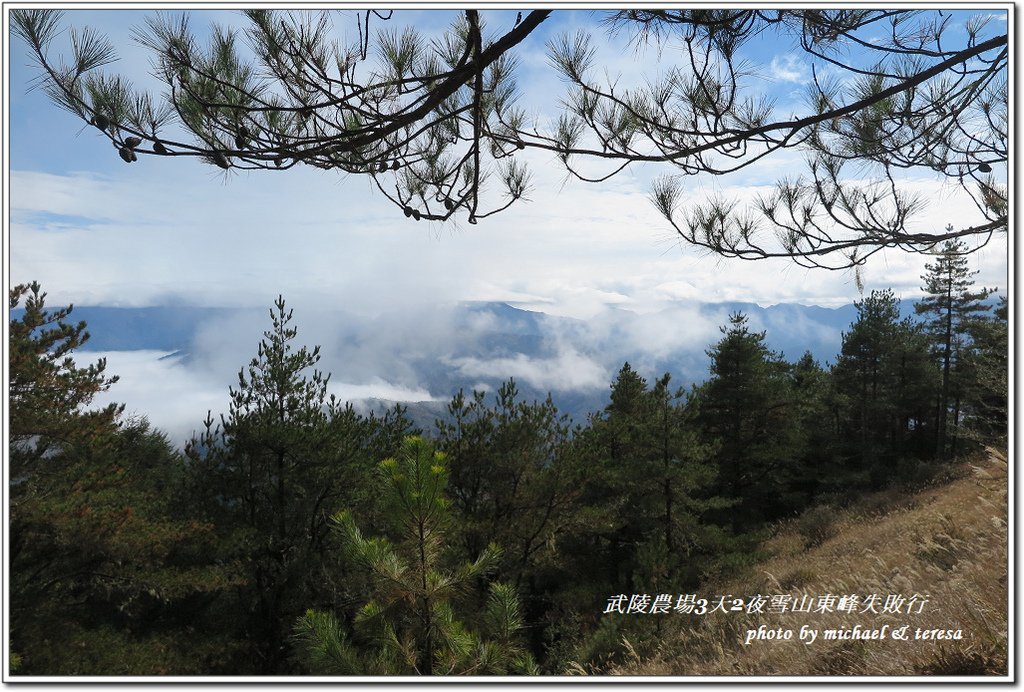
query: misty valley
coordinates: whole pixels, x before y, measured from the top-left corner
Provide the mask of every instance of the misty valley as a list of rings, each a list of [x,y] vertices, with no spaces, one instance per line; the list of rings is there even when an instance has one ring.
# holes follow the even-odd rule
[[[959,460],[1006,441],[1008,303],[966,283],[954,300],[935,290],[906,309],[890,290],[874,290],[848,310],[699,306],[685,314],[627,315],[622,326],[555,318],[498,304],[461,305],[444,320],[375,318],[359,327],[405,336],[393,352],[409,369],[378,385],[428,392],[432,401],[401,403],[367,395],[356,405],[331,389],[338,365],[344,381],[372,370],[382,350],[367,333],[341,332],[343,349],[327,358],[313,339],[339,330],[323,318],[306,330],[282,297],[263,317],[262,336],[229,385],[223,407],[192,412],[194,432],[181,447],[141,412],[118,402],[120,382],[105,357],[127,347],[174,353],[173,367],[216,364],[219,350],[253,314],[173,309],[51,309],[38,283],[11,290],[11,659],[25,675],[536,675],[613,672],[666,637],[662,619],[608,616],[611,598],[683,603],[711,583],[756,572],[770,538],[797,518],[808,551],[832,537],[836,513],[882,491],[909,495],[947,478]],[[631,345],[638,357],[601,382],[607,360]],[[713,338],[697,346],[692,335],[724,313]],[[931,269],[936,277],[956,275],[952,253]]]

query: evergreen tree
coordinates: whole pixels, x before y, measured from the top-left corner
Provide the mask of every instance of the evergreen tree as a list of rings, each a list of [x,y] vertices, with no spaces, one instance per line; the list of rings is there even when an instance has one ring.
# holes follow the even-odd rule
[[[194,491],[209,518],[220,529],[226,554],[245,563],[250,584],[238,594],[242,611],[238,636],[253,643],[253,669],[263,673],[286,673],[288,662],[288,636],[295,619],[312,602],[332,604],[348,597],[345,585],[338,582],[339,567],[329,546],[329,515],[338,504],[367,504],[369,490],[362,485],[373,465],[366,451],[381,447],[371,441],[375,425],[326,394],[329,377],[314,369],[319,360],[319,348],[296,347],[297,329],[291,325],[293,314],[280,296],[270,312],[272,323],[249,366],[239,371],[237,388],[230,388],[230,409],[217,426],[208,415],[205,432],[185,448],[191,460]],[[399,428],[409,425],[400,417]]]
[[[830,375],[814,358],[808,350],[792,367],[790,373],[794,398],[794,416],[798,426],[804,433],[799,457],[802,468],[794,487],[808,503],[813,496],[822,492],[835,471],[834,467],[837,429],[828,403],[832,384]]]
[[[48,311],[45,306],[46,294],[37,282],[15,286],[9,293],[9,308],[14,311],[24,301],[24,312],[20,318],[10,320],[9,342],[9,429],[12,455],[11,478],[17,480],[24,474],[34,472],[30,465],[47,463],[43,460],[50,451],[85,442],[114,427],[123,407],[113,404],[98,410],[87,410],[94,396],[109,389],[119,378],[106,375],[104,358],[83,368],[75,364],[72,354],[89,340],[85,322],[73,324],[66,321],[74,306]]]
[[[9,575],[9,620],[12,651],[18,654],[20,675],[128,675],[195,674],[227,668],[231,657],[230,642],[214,629],[198,632],[189,629],[205,622],[206,606],[239,578],[231,563],[215,559],[211,527],[181,512],[182,460],[163,435],[141,420],[121,420],[119,404],[89,410],[92,397],[117,381],[106,375],[103,361],[82,368],[75,365],[72,353],[88,340],[85,323],[66,324],[71,307],[48,312],[38,283],[16,287],[9,292],[12,310],[25,298],[25,314],[10,322]]]
[[[765,332],[751,332],[746,315],[737,312],[730,317],[730,326],[722,328],[723,338],[709,351],[711,377],[696,393],[699,410],[699,421],[706,435],[718,442],[717,462],[719,492],[727,498],[737,499],[740,503],[728,513],[733,527],[739,530],[759,525],[763,521],[781,516],[801,504],[803,500],[792,495],[791,490],[799,477],[798,459],[804,443],[803,434],[794,415],[795,401],[787,364],[764,344]]]
[[[575,436],[582,485],[577,528],[560,543],[577,574],[590,574],[590,590],[656,588],[667,590],[694,583],[706,567],[712,553],[721,547],[719,529],[706,520],[707,512],[724,504],[711,492],[716,473],[709,461],[711,450],[700,441],[692,410],[679,390],[673,390],[667,373],[651,386],[626,362],[612,384],[609,405]]]
[[[461,390],[448,405],[449,421],[437,421],[438,448],[446,455],[451,473],[449,493],[460,519],[459,528],[467,557],[476,556],[492,541],[503,546],[502,573],[520,588],[556,535],[565,529],[568,507],[577,494],[578,484],[563,458],[569,444],[569,431],[565,417],[561,416],[550,397],[542,402],[520,402],[514,379],[499,387],[493,408],[486,406],[484,392],[475,392],[469,401]]]
[[[294,630],[304,665],[316,674],[501,674],[535,671],[532,661],[516,640],[522,621],[514,589],[509,584],[492,583],[484,610],[472,632],[456,615],[456,608],[478,581],[496,568],[501,550],[492,543],[473,562],[449,565],[445,559],[451,533],[450,503],[445,494],[448,474],[444,455],[419,437],[408,437],[396,456],[380,463],[380,488],[388,537],[364,538],[351,512],[338,512],[332,520],[342,535],[345,548],[370,574],[371,599],[360,609],[353,622],[353,636],[346,634],[334,614],[311,609],[299,619]]]
[[[579,584],[583,592],[592,591],[594,576],[603,575],[595,581],[619,589],[630,589],[636,572],[636,550],[646,534],[654,529],[649,516],[640,512],[633,502],[639,494],[638,479],[646,479],[645,456],[650,457],[652,445],[648,437],[652,418],[648,415],[647,382],[626,361],[611,385],[610,400],[604,411],[591,417],[590,426],[577,439],[578,463],[585,472],[580,503],[586,508],[581,517],[582,522],[576,534],[566,537],[569,554],[579,555],[577,572],[592,578]]]
[[[723,547],[720,528],[711,524],[707,517],[708,511],[723,508],[730,503],[712,494],[716,468],[711,464],[713,447],[702,442],[694,419],[695,409],[684,397],[683,391],[671,389],[671,374],[665,373],[644,396],[648,402],[641,414],[648,430],[644,440],[648,446],[637,460],[640,466],[632,471],[631,482],[624,485],[632,513],[647,515],[652,524],[638,555],[638,579],[645,588],[660,592],[683,585],[690,586],[697,582],[710,559]]]
[[[975,319],[971,325],[971,343],[970,358],[964,366],[970,386],[966,390],[963,408],[966,415],[965,423],[972,437],[983,442],[1005,445],[1008,438],[1008,406],[1009,390],[1008,367],[1009,356],[1008,301],[1002,296],[990,319]]]
[[[936,410],[936,456],[943,459],[948,452],[956,452],[956,430],[959,424],[965,384],[961,366],[970,347],[971,326],[980,314],[991,309],[982,302],[996,290],[983,288],[972,292],[974,271],[968,269],[968,246],[961,241],[951,240],[944,244],[936,261],[925,265],[928,273],[921,277],[925,283],[923,289],[927,295],[914,306],[918,315],[927,315],[926,328],[941,366],[942,375]],[[951,421],[954,433],[951,439],[949,431]]]
[[[626,656],[623,637],[639,647],[658,641],[663,625],[662,618],[603,618],[597,628],[584,627],[603,606],[609,593],[676,593],[696,587],[703,578],[736,557],[739,548],[751,548],[716,521],[714,515],[732,504],[717,495],[713,448],[701,440],[693,403],[672,387],[669,373],[655,380],[652,386],[626,362],[612,384],[609,404],[574,435],[572,461],[580,470],[580,497],[573,509],[573,528],[558,538],[557,547],[562,562],[561,585],[554,593],[546,667],[560,672],[559,662],[569,660],[588,665],[603,665]]]
[[[875,291],[856,305],[858,316],[848,332],[844,333],[841,353],[833,370],[840,428],[839,437],[844,446],[853,481],[879,486],[894,478],[895,465],[898,459],[926,455],[921,445],[932,417],[929,412],[937,376],[929,357],[927,341],[920,327],[907,319],[901,320],[897,298],[892,290]]]

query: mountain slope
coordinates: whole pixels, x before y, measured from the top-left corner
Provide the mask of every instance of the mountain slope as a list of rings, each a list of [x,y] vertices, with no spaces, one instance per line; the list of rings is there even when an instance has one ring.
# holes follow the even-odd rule
[[[747,599],[757,594],[809,595],[816,600],[811,612],[763,613],[719,612],[701,617],[672,613],[668,630],[647,650],[637,645],[632,660],[610,671],[619,675],[754,676],[923,676],[1006,675],[1008,642],[1007,517],[1007,461],[1004,455],[990,448],[985,455],[954,468],[955,481],[907,496],[892,492],[875,495],[848,509],[827,516],[820,511],[796,520],[767,543],[774,556],[757,566],[747,579],[709,586],[705,595],[728,594]],[[820,597],[852,595],[859,596],[858,612],[814,612]],[[919,598],[922,607],[904,605],[899,614],[884,612],[884,602],[890,595]],[[917,639],[919,632],[961,633],[962,639]],[[878,613],[859,612],[870,594],[879,594]],[[854,638],[854,632],[878,632],[884,627],[885,640]],[[802,627],[819,631],[813,644],[799,641]],[[906,624],[909,640],[892,640],[891,633]],[[792,632],[792,641],[779,641],[779,630]],[[826,631],[833,630],[834,639],[825,640]]]

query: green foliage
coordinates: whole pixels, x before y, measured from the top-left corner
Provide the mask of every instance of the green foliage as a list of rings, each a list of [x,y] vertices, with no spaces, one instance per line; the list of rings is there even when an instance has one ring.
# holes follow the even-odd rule
[[[800,460],[806,449],[805,430],[799,425],[800,401],[797,397],[787,364],[764,344],[765,332],[750,332],[746,315],[739,313],[730,316],[730,326],[722,328],[723,337],[708,353],[711,359],[711,378],[695,392],[695,402],[699,411],[697,419],[705,435],[720,443],[715,457],[718,467],[718,488],[723,497],[739,499],[739,505],[729,510],[730,520],[735,530],[749,528],[800,506],[806,500],[790,496],[804,473]]]
[[[681,391],[672,389],[668,374],[658,379],[652,387],[626,362],[612,384],[607,407],[574,435],[570,460],[580,477],[579,499],[573,505],[571,529],[558,537],[559,570],[552,573],[547,595],[550,609],[544,619],[554,620],[544,642],[547,652],[545,671],[561,674],[574,665],[600,666],[623,653],[622,636],[639,643],[656,637],[662,624],[656,619],[630,619],[613,627],[602,618],[594,635],[595,621],[610,593],[671,593],[694,587],[719,556],[733,548],[734,535],[716,522],[712,515],[730,504],[714,492],[715,468],[708,462],[714,448],[701,440],[693,417],[694,410]],[[584,622],[578,631],[567,631],[559,622]]]
[[[104,358],[83,368],[76,365],[71,354],[89,339],[85,323],[71,324],[66,321],[73,310],[73,306],[49,311],[45,306],[46,294],[37,283],[17,285],[9,293],[9,307],[13,310],[23,303],[24,312],[20,319],[10,321],[9,342],[9,426],[13,457],[12,478],[18,478],[25,469],[22,464],[39,463],[52,450],[77,444],[86,444],[112,428],[124,407],[112,404],[100,410],[85,410],[95,395],[106,390],[117,381],[117,377],[106,377]]]
[[[950,240],[944,244],[936,261],[926,265],[927,274],[923,275],[925,296],[914,307],[918,314],[929,316],[925,325],[936,359],[941,365],[941,380],[936,407],[936,455],[941,458],[956,452],[957,430],[960,424],[965,400],[970,398],[970,391],[973,385],[970,366],[974,350],[972,339],[973,327],[980,321],[982,313],[990,311],[990,306],[983,303],[996,289],[971,290],[974,283],[971,277],[977,273],[968,270],[968,247],[961,241]]]
[[[437,445],[446,455],[451,473],[449,492],[460,520],[456,529],[466,557],[471,559],[491,541],[503,546],[502,573],[520,585],[526,575],[553,558],[550,550],[554,537],[565,531],[570,518],[569,508],[578,494],[578,477],[567,461],[570,436],[566,421],[549,397],[546,401],[530,403],[518,400],[518,391],[512,379],[498,389],[493,407],[486,406],[484,392],[475,392],[470,400],[460,390],[448,405],[449,421],[437,421]]]
[[[855,482],[880,487],[893,480],[894,463],[903,456],[928,456],[929,431],[934,429],[934,398],[938,379],[929,351],[928,340],[919,327],[908,319],[901,320],[896,296],[891,290],[873,292],[857,304],[858,319],[843,337],[842,351],[833,369],[836,436],[843,446],[841,453],[847,462],[842,475]]]
[[[10,577],[11,674],[274,674],[308,672],[323,675],[490,675],[595,672],[651,652],[668,619],[600,616],[610,593],[692,593],[705,583],[735,579],[757,564],[772,521],[820,502],[795,521],[809,548],[826,541],[835,530],[833,510],[871,486],[921,485],[946,468],[932,460],[943,361],[934,337],[900,316],[893,292],[878,290],[860,302],[835,367],[826,372],[809,354],[789,365],[737,314],[711,349],[711,378],[685,395],[666,374],[651,384],[627,363],[616,374],[605,409],[571,431],[552,401],[524,403],[510,379],[488,405],[484,393],[456,394],[433,442],[412,434],[402,408],[365,418],[329,396],[317,349],[297,347],[291,312],[279,297],[255,359],[239,372],[228,412],[187,445],[185,457],[143,419],[123,420],[118,406],[88,410],[93,396],[113,384],[102,363],[79,368],[70,356],[86,340],[85,324],[67,325],[68,309],[48,312],[37,284],[12,290],[11,307],[27,297],[25,316],[11,322]],[[952,341],[950,420],[980,440],[997,439],[1006,432],[1008,309],[1005,300],[990,318],[969,306]],[[941,536],[924,548],[945,565],[953,544]],[[814,575],[797,569],[780,582],[804,583]]]
[[[71,308],[47,313],[38,283],[11,290],[11,307],[27,295],[24,315],[10,328],[11,413],[10,484],[10,635],[19,645],[18,671],[22,674],[196,673],[216,666],[229,653],[215,632],[189,636],[176,618],[201,622],[201,604],[237,580],[232,564],[212,560],[211,526],[179,513],[182,461],[161,433],[151,430],[146,420],[119,420],[120,406],[112,405],[99,410],[85,410],[94,395],[117,381],[104,375],[104,362],[79,369],[71,355],[87,338],[84,323],[73,327],[63,322]]]
[[[297,329],[291,325],[293,314],[280,296],[270,312],[271,324],[248,366],[238,371],[238,388],[231,388],[229,412],[217,426],[208,415],[205,432],[186,446],[199,513],[217,526],[222,554],[245,565],[248,586],[236,595],[246,616],[237,620],[238,638],[251,641],[253,667],[260,672],[282,672],[288,661],[288,632],[309,601],[335,603],[351,599],[329,539],[329,508],[340,503],[365,505],[370,488],[365,484],[373,464],[371,453],[390,453],[396,432],[409,426],[399,410],[380,419],[365,419],[327,394],[328,377],[314,369],[319,360],[319,348],[296,347]]]
[[[970,384],[965,390],[963,399],[964,421],[968,435],[983,442],[1005,445],[1008,437],[1008,401],[1009,395],[1008,364],[1009,356],[1008,301],[1004,295],[990,318],[974,320],[970,327],[972,348],[968,353],[969,357],[962,365]]]
[[[380,462],[379,473],[385,524],[389,537],[364,537],[351,513],[342,511],[333,516],[332,523],[341,534],[346,552],[370,574],[371,598],[359,611],[352,622],[354,634],[351,644],[333,615],[310,610],[298,621],[294,634],[305,667],[315,673],[359,670],[363,674],[497,674],[532,668],[532,660],[514,637],[523,624],[514,590],[509,584],[493,583],[482,616],[480,634],[472,632],[455,616],[455,606],[469,596],[476,584],[496,568],[502,551],[494,544],[489,545],[474,561],[450,564],[446,554],[450,524],[450,503],[444,494],[448,473],[444,455],[420,437],[406,437],[397,455]]]
[[[12,675],[17,674],[22,664],[22,658],[19,654],[12,650],[9,653],[9,673]]]
[[[63,479],[29,477],[17,487],[11,513],[11,631],[22,647],[23,674],[195,674],[224,666],[231,658],[231,646],[205,618],[205,605],[240,582],[236,564],[216,559],[212,526],[180,514],[182,461],[162,434],[150,430],[146,421],[129,421],[110,434],[101,448],[63,452],[48,458],[62,464]],[[188,633],[190,627],[203,627],[203,631]]]

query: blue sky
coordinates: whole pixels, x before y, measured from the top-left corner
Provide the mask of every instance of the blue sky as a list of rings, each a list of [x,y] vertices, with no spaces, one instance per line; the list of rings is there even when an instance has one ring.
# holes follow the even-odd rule
[[[501,299],[581,316],[610,303],[644,309],[663,300],[702,298],[709,300],[741,299],[764,303],[796,301],[836,305],[859,297],[851,274],[804,271],[786,262],[723,262],[681,245],[646,200],[652,170],[637,167],[601,186],[566,181],[550,155],[529,155],[536,180],[532,200],[476,227],[433,227],[408,221],[371,191],[366,180],[297,169],[284,175],[257,173],[225,177],[193,160],[144,160],[127,167],[99,134],[50,104],[40,90],[25,92],[34,71],[21,41],[11,41],[10,121],[11,205],[11,280],[43,280],[53,296],[100,304],[149,304],[167,301],[265,305],[280,291],[304,299],[336,295],[340,289],[358,290],[368,302],[390,305],[392,295],[403,301],[412,293],[432,300]],[[650,56],[602,39],[596,12],[557,11],[520,49],[520,78],[526,109],[544,118],[562,90],[543,53],[543,42],[556,33],[587,27],[598,34],[598,63],[628,84],[651,72],[645,65]],[[130,39],[130,28],[140,25],[144,12],[116,10],[71,11],[65,24],[90,25],[109,35],[122,57],[115,67],[141,85],[148,81],[149,55]],[[781,43],[752,44],[745,54],[784,113],[802,89],[809,73],[806,62]],[[786,154],[725,180],[686,180],[687,193],[694,199],[716,191],[743,201],[799,163],[799,155]],[[924,259],[888,253],[866,267],[867,285],[916,294]],[[998,243],[976,257],[983,282],[1005,285],[1005,247]],[[450,11],[397,12],[392,22],[437,31],[450,21]],[[945,225],[960,205],[950,192],[934,187],[934,200],[922,222]],[[192,27],[202,32],[212,20],[238,23],[234,11],[192,11]],[[515,21],[513,11],[490,11],[484,19],[496,31]]]
[[[48,102],[42,91],[27,91],[34,72],[24,44],[12,38],[8,92],[10,177],[9,284],[40,280],[52,304],[268,306],[282,293],[299,317],[341,310],[367,317],[390,315],[378,324],[380,341],[416,338],[407,325],[417,325],[443,348],[444,319],[424,322],[442,306],[470,300],[505,301],[521,307],[590,320],[598,329],[624,310],[650,315],[684,301],[748,301],[767,305],[783,302],[839,306],[861,298],[851,273],[803,270],[787,261],[748,262],[721,260],[682,244],[648,201],[649,182],[657,171],[638,166],[599,186],[570,181],[550,154],[524,152],[535,176],[530,200],[475,226],[434,226],[409,220],[372,190],[367,180],[299,167],[285,174],[243,173],[225,178],[218,169],[191,160],[143,158],[127,166],[99,133]],[[182,414],[221,400],[239,364],[249,359],[264,325],[247,325],[245,329],[222,328],[210,344],[209,377],[180,369],[154,377],[152,357],[110,364],[123,379],[115,398],[137,396],[143,412],[157,400],[177,401]],[[559,11],[521,46],[519,79],[526,109],[541,118],[550,117],[564,88],[543,54],[544,41],[560,32],[588,28],[597,35],[598,63],[627,84],[651,74],[650,56],[606,40],[593,12]],[[775,96],[781,113],[795,107],[809,75],[807,63],[784,43],[751,44],[745,55],[760,75],[752,82]],[[149,54],[130,40],[130,28],[141,24],[144,13],[124,10],[74,10],[64,24],[90,25],[109,35],[122,59],[109,69],[126,73],[139,87],[149,80]],[[743,204],[801,164],[800,154],[786,153],[725,180],[687,179],[683,204],[717,193]],[[892,287],[902,297],[918,296],[926,258],[889,251],[878,255],[865,267],[865,289]],[[932,200],[918,222],[933,229],[964,218],[964,200],[923,176],[907,184]],[[1004,236],[970,258],[979,284],[1007,289],[1007,248]],[[718,323],[650,324],[651,334],[674,334],[703,345],[716,338]],[[451,12],[420,10],[395,13],[394,25],[413,24],[428,33],[449,24]],[[592,372],[590,363],[570,349],[537,370]],[[191,11],[193,29],[202,32],[212,20],[239,23],[235,11]],[[363,380],[337,384],[353,387],[394,386],[384,367]],[[496,30],[512,27],[515,11],[488,11],[484,20]],[[671,59],[678,47],[667,46],[664,55]],[[160,379],[171,389],[153,390]],[[330,341],[329,329],[315,335]]]

